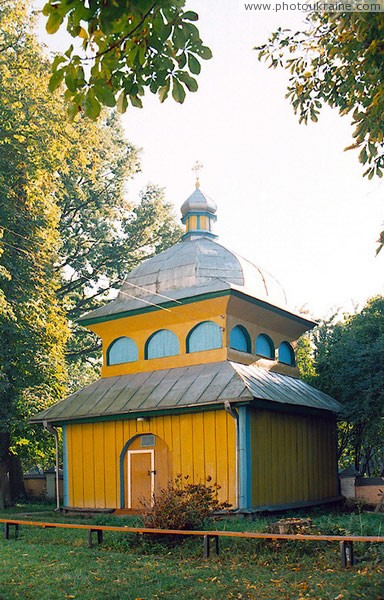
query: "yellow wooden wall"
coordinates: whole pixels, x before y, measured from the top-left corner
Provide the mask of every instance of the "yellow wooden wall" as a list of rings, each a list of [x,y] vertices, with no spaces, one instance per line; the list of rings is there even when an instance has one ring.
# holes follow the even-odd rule
[[[104,508],[120,508],[120,454],[127,441],[138,433],[151,433],[159,437],[168,447],[167,464],[160,465],[163,472],[168,471],[168,475],[171,480],[179,473],[190,476],[189,482],[204,481],[209,476],[220,485],[219,500],[229,502],[235,507],[236,501],[236,433],[234,420],[223,410],[196,413],[155,417],[144,423],[134,420],[114,421],[66,425],[66,447],[68,476],[67,505],[75,507]]]
[[[252,475],[251,491],[253,507],[329,498],[337,496],[336,429],[335,420],[331,417],[290,414],[263,410],[251,411],[251,432],[252,446],[251,453]]]

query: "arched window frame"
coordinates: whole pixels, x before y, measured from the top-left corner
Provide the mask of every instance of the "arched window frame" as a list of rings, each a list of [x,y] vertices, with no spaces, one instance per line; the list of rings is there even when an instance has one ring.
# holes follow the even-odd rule
[[[203,321],[191,329],[187,336],[186,343],[186,349],[187,353],[191,353],[196,352],[223,348],[222,337],[222,331],[219,325],[213,321]],[[208,326],[212,329],[213,333],[217,336],[217,341],[215,341],[211,344],[207,344],[201,343],[201,347],[197,347],[191,350],[191,338],[193,342],[198,331],[204,332],[204,328],[206,331]]]
[[[180,345],[179,340],[176,334],[172,331],[168,329],[162,329],[153,333],[147,340],[145,344],[144,354],[145,360],[149,360],[155,358],[161,358],[169,356],[174,356],[180,354]],[[161,338],[163,333],[166,333],[169,341],[170,345],[169,350],[166,349],[158,354],[149,356],[151,342],[153,342],[156,337]],[[166,338],[164,340],[165,347],[167,343]],[[171,348],[171,344],[175,345]]]
[[[260,356],[271,360],[275,360],[275,348],[274,343],[270,336],[264,333],[262,333],[257,336],[255,343],[255,353]],[[260,347],[260,343],[268,345],[269,352],[262,352]]]
[[[285,364],[290,366],[294,366],[296,365],[294,349],[290,343],[286,341],[280,343],[278,351],[278,359],[280,363]]]
[[[129,337],[125,336],[122,336],[112,341],[108,348],[106,352],[106,362],[107,366],[110,366],[132,362],[136,362],[138,359],[138,348],[136,342]],[[111,352],[116,351],[116,347],[125,342],[126,347],[121,349],[120,352],[127,353],[124,359],[119,360],[111,362]]]
[[[243,325],[239,324],[234,326],[231,330],[230,335],[230,339],[229,344],[230,348],[241,352],[252,353],[251,344],[251,339],[247,329]],[[241,342],[243,342],[244,348],[240,348]],[[235,339],[237,335],[239,339]],[[238,347],[235,347],[237,343]]]

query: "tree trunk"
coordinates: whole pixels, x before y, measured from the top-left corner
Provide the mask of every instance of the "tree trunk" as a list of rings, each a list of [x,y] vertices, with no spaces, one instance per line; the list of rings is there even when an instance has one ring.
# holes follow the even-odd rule
[[[14,504],[17,500],[21,499],[26,500],[27,498],[25,489],[24,485],[22,465],[21,464],[20,458],[16,455],[11,454],[9,460],[9,477],[10,499],[11,504]]]
[[[10,434],[6,431],[0,431],[0,508],[5,509],[7,505],[8,474],[9,470],[9,456]]]

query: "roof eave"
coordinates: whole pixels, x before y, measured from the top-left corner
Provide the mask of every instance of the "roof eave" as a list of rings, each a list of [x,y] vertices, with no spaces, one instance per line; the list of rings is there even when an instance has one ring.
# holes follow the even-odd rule
[[[190,293],[189,295],[175,297],[175,300],[170,300],[156,304],[133,309],[123,310],[113,313],[92,317],[93,312],[80,318],[76,321],[81,325],[86,326],[109,321],[160,310],[163,309],[175,308],[175,303],[181,300],[183,304],[187,304],[224,296],[232,295],[244,299],[265,309],[295,321],[309,329],[313,329],[318,323],[295,313],[252,295],[251,291],[245,289],[243,290],[238,286],[228,283],[224,289],[204,292],[194,295]]]
[[[59,426],[69,424],[83,423],[101,421],[109,421],[118,419],[122,420],[135,419],[143,417],[147,418],[163,416],[178,413],[178,414],[195,412],[216,410],[223,407],[228,402],[237,406],[244,405],[248,405],[252,403],[252,398],[234,398],[219,401],[178,406],[165,407],[161,409],[144,409],[133,411],[116,412],[112,414],[102,414],[86,415],[77,417],[63,417],[65,418],[55,417],[51,418],[45,417],[38,418],[39,414],[29,419],[27,423],[34,424],[38,424],[46,422],[50,424]]]

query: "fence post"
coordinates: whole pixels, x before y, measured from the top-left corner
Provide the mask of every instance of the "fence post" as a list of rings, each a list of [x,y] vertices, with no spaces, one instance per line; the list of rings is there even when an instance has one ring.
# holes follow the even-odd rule
[[[216,555],[219,555],[219,537],[216,535],[204,535],[204,558],[209,558],[210,554],[210,543],[211,539],[215,539],[215,549]]]
[[[17,523],[11,523],[5,522],[4,525],[4,538],[8,540],[10,539],[10,527],[11,525],[14,526],[15,530],[15,539],[18,539],[19,529],[19,524]]]
[[[97,542],[99,546],[102,543],[103,539],[103,530],[95,529],[89,529],[88,532],[88,547],[91,548],[93,547],[93,541],[92,534],[95,533],[97,534]]]
[[[351,541],[341,541],[340,544],[341,564],[342,568],[354,565],[354,559],[353,542]]]

